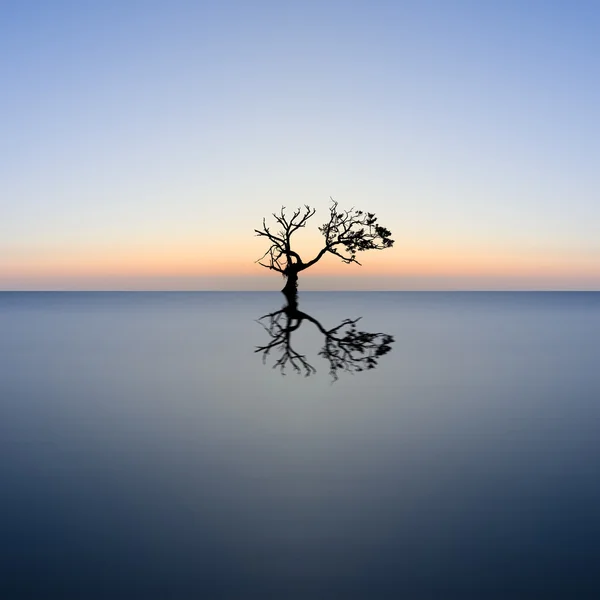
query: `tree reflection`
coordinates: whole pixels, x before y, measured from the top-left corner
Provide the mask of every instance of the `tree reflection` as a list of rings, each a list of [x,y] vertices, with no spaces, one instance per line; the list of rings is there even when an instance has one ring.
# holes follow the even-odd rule
[[[359,330],[357,324],[361,318],[345,319],[335,327],[327,329],[316,319],[307,313],[299,310],[296,295],[287,298],[287,304],[279,310],[265,315],[258,320],[271,339],[270,343],[257,347],[255,353],[262,353],[264,365],[272,354],[277,354],[272,368],[279,369],[284,376],[289,367],[297,373],[309,376],[316,373],[316,369],[309,361],[306,356],[292,346],[293,333],[298,330],[305,321],[312,323],[323,336],[323,345],[318,355],[328,362],[330,375],[334,381],[338,379],[341,372],[353,373],[376,368],[380,358],[392,350],[391,345],[394,341],[393,336],[379,332],[370,332]]]

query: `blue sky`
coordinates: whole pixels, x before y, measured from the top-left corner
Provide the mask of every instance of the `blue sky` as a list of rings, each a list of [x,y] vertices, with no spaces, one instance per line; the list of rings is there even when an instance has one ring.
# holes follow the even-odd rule
[[[600,168],[600,80],[597,75],[600,52],[600,4],[592,2],[119,2],[0,2],[0,120],[0,289],[278,289],[281,282],[252,263],[263,251],[251,232],[269,212],[306,203],[316,206],[315,228],[324,219],[330,195],[341,204],[375,211],[397,240],[393,250],[365,256],[363,269],[325,261],[306,273],[305,287],[355,289],[600,289]],[[317,249],[319,238],[307,231],[300,248]]]

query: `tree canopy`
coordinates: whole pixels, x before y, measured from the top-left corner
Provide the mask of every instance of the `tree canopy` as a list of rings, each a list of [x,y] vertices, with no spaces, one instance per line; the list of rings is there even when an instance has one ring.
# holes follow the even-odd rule
[[[299,208],[293,211],[291,216],[287,216],[285,207],[273,214],[278,230],[273,232],[263,217],[262,229],[255,229],[256,236],[266,238],[270,245],[264,254],[256,262],[264,267],[278,272],[288,279],[284,292],[297,289],[298,273],[312,266],[327,253],[337,256],[346,264],[354,263],[361,264],[356,257],[358,252],[369,250],[380,250],[392,247],[394,243],[390,230],[380,225],[374,213],[353,209],[347,210],[339,209],[337,202],[331,199],[329,220],[318,228],[324,238],[324,245],[314,257],[305,262],[292,247],[291,242],[293,234],[300,229],[304,228],[309,219],[315,215],[316,210],[307,205],[303,209]]]

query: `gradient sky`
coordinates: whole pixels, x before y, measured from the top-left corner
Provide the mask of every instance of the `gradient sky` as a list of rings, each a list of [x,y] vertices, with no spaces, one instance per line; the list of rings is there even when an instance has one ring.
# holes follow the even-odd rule
[[[363,254],[363,268],[327,259],[302,275],[301,289],[600,289],[600,3],[571,1],[426,2],[229,1],[76,0],[68,1],[2,0],[0,8],[0,289],[281,289],[281,278],[254,264],[265,244],[251,235],[265,214],[307,203],[317,208],[314,229],[326,219],[329,195],[341,204],[376,212],[397,242],[392,250]],[[310,255],[320,249],[318,232],[306,230],[297,241]]]

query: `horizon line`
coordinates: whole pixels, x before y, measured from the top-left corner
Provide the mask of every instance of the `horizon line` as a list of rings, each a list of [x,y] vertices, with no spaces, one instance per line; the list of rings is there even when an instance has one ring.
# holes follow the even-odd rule
[[[329,290],[317,289],[298,290],[298,293],[359,293],[363,294],[376,293],[600,293],[600,289],[544,289],[540,288],[522,289],[489,289],[467,288],[457,288],[455,289],[399,289],[395,290],[383,289],[366,290],[362,289],[349,289],[345,290],[333,289]],[[107,293],[228,293],[282,293],[281,290],[220,289],[0,289],[0,293]]]

